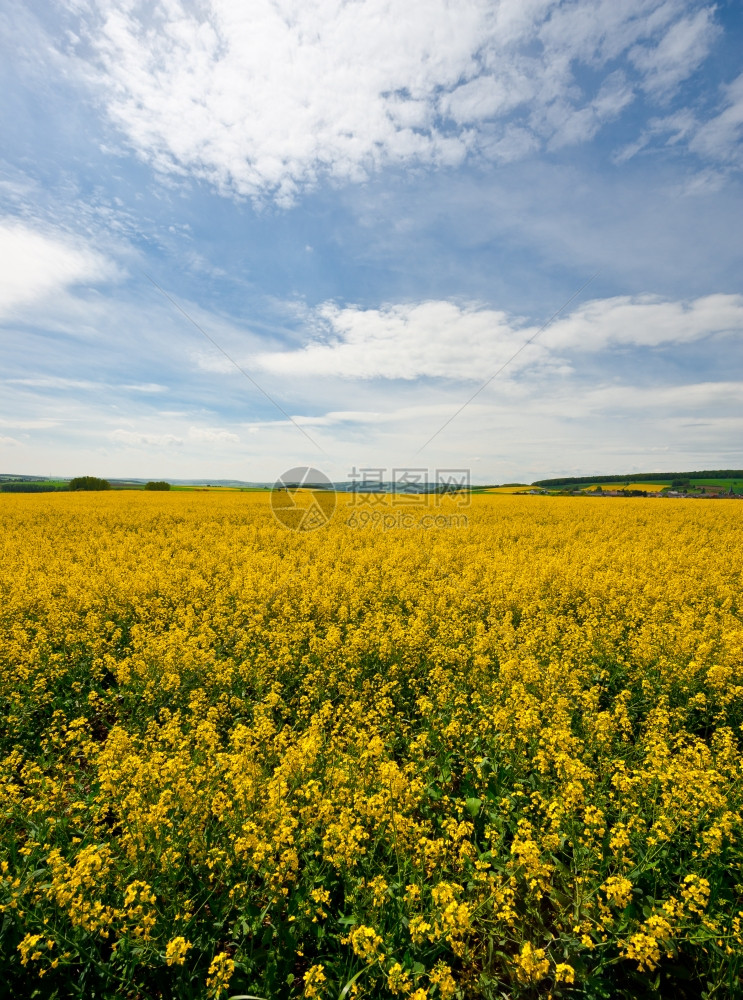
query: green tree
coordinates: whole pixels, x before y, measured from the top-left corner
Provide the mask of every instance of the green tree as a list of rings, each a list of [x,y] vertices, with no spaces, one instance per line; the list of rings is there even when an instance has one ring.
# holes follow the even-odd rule
[[[111,490],[111,485],[107,480],[92,476],[74,477],[69,484],[69,491],[96,491]]]
[[[5,483],[0,486],[0,490],[7,493],[30,493],[53,492],[58,491],[55,485],[31,483]]]
[[[167,482],[163,481],[150,481],[145,484],[144,489],[151,491],[169,491],[171,488],[171,484]]]

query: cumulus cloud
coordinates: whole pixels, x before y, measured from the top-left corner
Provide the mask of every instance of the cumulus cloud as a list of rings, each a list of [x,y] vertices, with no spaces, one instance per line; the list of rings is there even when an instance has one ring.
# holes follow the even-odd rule
[[[98,252],[65,233],[58,231],[37,229],[17,220],[0,220],[0,254],[3,264],[0,274],[0,317],[7,316],[17,308],[47,297],[75,285],[98,282],[112,276],[113,266]]]
[[[687,343],[713,335],[743,332],[743,295],[716,294],[698,298],[689,302],[665,300],[658,296],[646,295],[633,297],[623,296],[591,301],[581,306],[566,318],[559,320],[545,333],[543,343],[551,349],[571,348],[586,351],[594,351],[613,346],[660,346],[664,344]]]
[[[528,343],[540,329],[502,311],[438,300],[368,309],[326,303],[318,308],[315,318],[317,331],[303,349],[259,354],[252,361],[262,369],[284,376],[329,376],[360,379],[378,378],[412,380],[421,377],[448,378],[481,381],[511,359],[510,372],[537,365],[559,374],[569,371],[564,358],[574,352],[596,351],[614,346],[648,347],[695,341],[714,334],[743,333],[743,295],[716,294],[687,302],[665,300],[657,296],[618,297],[589,301],[555,323],[533,344]]]
[[[389,378],[410,380],[423,376],[467,378],[498,360],[505,361],[523,342],[504,312],[472,306],[462,306],[446,301],[429,301],[417,304],[390,305],[378,309],[340,308],[332,303],[323,304],[315,313],[320,335],[301,350],[259,354],[255,360],[262,369],[283,375],[330,375],[348,378]]]
[[[222,191],[289,202],[322,175],[354,181],[387,164],[455,165],[471,154],[503,161],[524,156],[542,143],[583,142],[634,100],[636,86],[666,96],[705,59],[716,34],[713,6],[674,0],[581,0],[567,5],[554,0],[409,0],[403,5],[387,0],[254,0],[247,5],[238,0],[164,0],[151,4],[88,0],[85,17],[75,26],[79,59],[94,64],[99,92],[111,117],[141,156],[161,170],[206,178]],[[598,83],[589,86],[579,67],[588,68]]]

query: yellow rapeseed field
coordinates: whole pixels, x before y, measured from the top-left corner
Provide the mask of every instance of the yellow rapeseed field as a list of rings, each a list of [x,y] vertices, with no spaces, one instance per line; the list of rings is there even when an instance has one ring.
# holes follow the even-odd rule
[[[743,504],[478,495],[452,527],[386,527],[380,520],[349,520],[342,500],[330,526],[310,533],[288,532],[274,521],[266,494],[116,493],[0,496],[0,725],[0,958],[6,995],[51,998],[349,998],[741,997],[742,933]]]

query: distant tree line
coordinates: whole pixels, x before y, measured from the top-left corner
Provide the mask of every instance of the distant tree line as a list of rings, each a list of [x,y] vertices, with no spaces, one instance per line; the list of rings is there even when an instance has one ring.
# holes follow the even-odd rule
[[[5,483],[0,486],[0,491],[7,493],[45,493],[50,492],[65,491],[67,487],[58,487],[52,484],[22,483]]]
[[[11,493],[39,493],[77,491],[100,491],[109,490],[113,488],[109,481],[95,476],[82,476],[73,478],[69,483],[62,485],[51,483],[22,481],[0,482],[0,492]],[[168,491],[172,488],[170,483],[163,481],[150,481],[143,486],[144,490],[157,491]],[[116,488],[141,488],[136,484],[130,484],[126,483]]]
[[[682,480],[687,483],[690,478],[704,478],[733,479],[743,478],[743,470],[705,470],[692,472],[640,473],[633,473],[630,477],[626,474],[620,475],[602,475],[598,476],[566,477],[536,481],[532,485],[542,487],[555,487],[594,483],[637,482],[664,482],[670,480]]]

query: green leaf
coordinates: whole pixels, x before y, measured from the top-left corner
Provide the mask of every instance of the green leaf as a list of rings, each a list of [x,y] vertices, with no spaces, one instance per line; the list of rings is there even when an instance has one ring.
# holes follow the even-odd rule
[[[370,968],[371,968],[374,963],[370,963],[370,964],[361,968],[345,985],[339,995],[338,1000],[344,1000],[352,986],[361,975]]]

